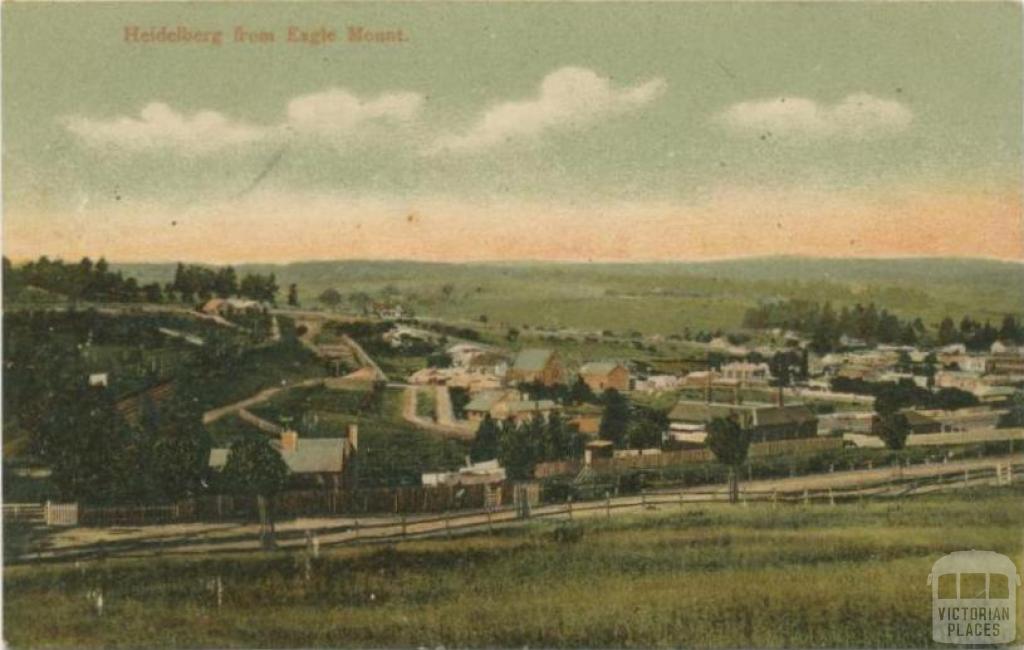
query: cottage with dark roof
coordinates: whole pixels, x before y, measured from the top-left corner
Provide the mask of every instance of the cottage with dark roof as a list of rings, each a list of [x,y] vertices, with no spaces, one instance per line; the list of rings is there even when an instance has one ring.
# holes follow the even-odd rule
[[[290,430],[282,432],[279,439],[271,442],[271,446],[278,451],[288,468],[291,482],[295,484],[335,487],[341,487],[347,463],[355,456],[358,445],[358,429],[356,424],[349,424],[347,438],[304,438],[300,440],[298,433]],[[226,466],[230,452],[230,448],[215,448],[210,451],[208,464],[211,469],[221,471]]]

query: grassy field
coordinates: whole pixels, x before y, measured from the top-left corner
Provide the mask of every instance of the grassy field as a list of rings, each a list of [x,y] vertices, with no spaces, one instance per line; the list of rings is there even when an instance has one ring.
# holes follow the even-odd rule
[[[409,542],[395,546],[328,550],[311,563],[308,580],[301,553],[106,561],[78,566],[9,567],[5,570],[5,636],[12,647],[438,647],[930,647],[930,589],[925,583],[932,563],[947,552],[971,548],[997,551],[1021,560],[1021,485],[861,506],[751,506],[707,505],[576,524],[544,523],[491,536],[481,535],[454,541]],[[102,588],[105,608],[99,616],[87,595]],[[223,585],[223,605],[218,608],[211,584],[219,575]]]
[[[357,261],[308,262],[279,266],[242,267],[239,272],[275,272],[282,286],[297,282],[304,305],[316,305],[316,298],[325,288],[335,288],[346,295],[361,291],[380,299],[386,294],[422,315],[454,320],[475,320],[484,314],[491,323],[521,328],[523,324],[621,332],[637,330],[646,334],[738,328],[745,310],[765,300],[797,297],[843,304],[874,302],[905,317],[920,317],[933,326],[948,314],[958,320],[965,314],[996,321],[1006,312],[1024,313],[1024,293],[1014,289],[1024,285],[1024,265],[983,260],[923,259],[866,259],[759,258],[697,263],[596,264],[570,263],[437,264],[412,262]],[[126,265],[118,267],[144,282],[170,279],[174,265]]]

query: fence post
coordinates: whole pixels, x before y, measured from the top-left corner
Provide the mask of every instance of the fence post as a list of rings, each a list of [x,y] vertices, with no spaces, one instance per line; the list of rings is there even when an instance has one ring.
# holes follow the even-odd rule
[[[488,525],[488,529],[489,533],[493,534],[494,530],[493,531],[492,514],[492,508],[488,507],[486,511]]]
[[[679,496],[679,505],[681,509],[684,507],[684,492],[680,489]]]
[[[357,517],[354,517],[353,520],[354,521],[354,525],[355,539],[358,540],[360,536],[360,531],[359,522]]]
[[[610,492],[606,490],[605,495],[606,518],[610,518],[610,510],[611,506],[610,501]]]
[[[963,479],[964,485],[968,485],[967,484],[969,480],[969,469],[965,468],[964,473],[964,477]]]
[[[831,487],[828,491],[830,506],[835,506],[836,504],[833,491]]]
[[[646,489],[642,489],[641,492],[641,503],[644,508],[646,508]]]
[[[451,539],[451,533],[449,516],[449,512],[447,509],[445,512],[445,529],[448,539]]]
[[[403,513],[401,516],[401,534],[403,538],[407,536],[407,524],[406,515]]]
[[[572,520],[573,518],[573,503],[572,498],[570,495],[567,502],[568,513],[569,519]]]
[[[777,500],[778,494],[777,490],[773,490],[771,499],[772,505],[772,509],[774,510],[777,506]]]
[[[803,502],[804,506],[809,505],[810,501],[809,496],[809,492],[806,488],[803,493]]]

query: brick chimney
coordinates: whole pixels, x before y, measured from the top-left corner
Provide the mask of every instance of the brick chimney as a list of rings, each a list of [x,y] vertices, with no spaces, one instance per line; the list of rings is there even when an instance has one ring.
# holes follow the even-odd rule
[[[347,438],[351,451],[356,452],[358,449],[358,423],[351,423],[347,425]]]
[[[293,430],[285,430],[280,435],[280,440],[282,452],[293,452],[297,450],[299,436],[297,432]]]

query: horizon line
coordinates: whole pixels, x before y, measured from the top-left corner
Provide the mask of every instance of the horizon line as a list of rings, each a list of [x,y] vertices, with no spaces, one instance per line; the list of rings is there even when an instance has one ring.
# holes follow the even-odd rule
[[[719,256],[699,258],[640,258],[632,260],[615,259],[545,258],[524,258],[479,260],[455,259],[444,261],[406,257],[350,258],[340,257],[308,258],[279,261],[250,260],[239,262],[226,262],[214,260],[163,259],[139,261],[118,260],[100,255],[72,259],[42,253],[34,257],[8,258],[15,265],[20,265],[46,257],[53,261],[73,262],[87,257],[93,260],[105,259],[108,264],[121,266],[142,265],[159,266],[177,264],[223,267],[232,266],[270,266],[283,267],[306,264],[329,263],[402,263],[436,265],[469,265],[486,266],[509,265],[660,265],[718,263],[740,261],[804,260],[825,261],[978,261],[1024,265],[1024,258],[1001,257],[988,255],[940,255],[918,254],[894,255],[842,255],[764,254]]]

